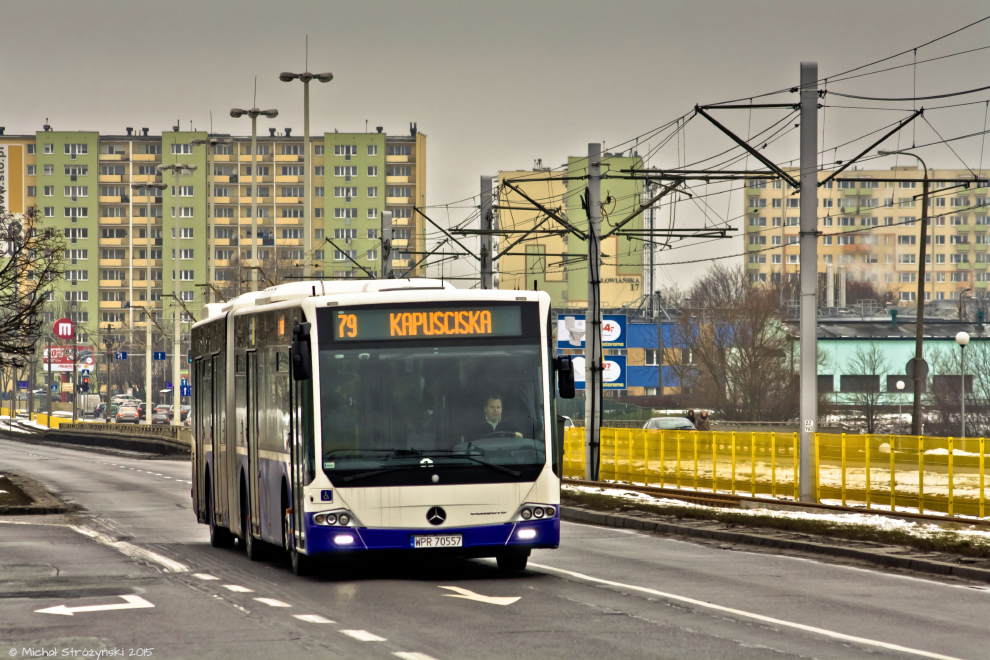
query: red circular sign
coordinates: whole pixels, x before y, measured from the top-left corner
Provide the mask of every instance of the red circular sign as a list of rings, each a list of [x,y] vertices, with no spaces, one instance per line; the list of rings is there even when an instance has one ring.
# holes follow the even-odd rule
[[[74,323],[71,319],[63,318],[54,322],[54,332],[57,337],[64,340],[73,338],[74,334]]]

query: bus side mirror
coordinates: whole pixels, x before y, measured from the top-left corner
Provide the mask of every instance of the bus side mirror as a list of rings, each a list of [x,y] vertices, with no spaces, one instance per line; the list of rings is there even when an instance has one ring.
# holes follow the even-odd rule
[[[298,323],[293,328],[292,344],[290,355],[292,369],[293,379],[297,381],[311,380],[312,374],[311,347],[310,333],[311,329],[311,323]]]
[[[566,399],[571,399],[575,398],[575,377],[572,358],[569,356],[561,356],[553,359],[554,368],[557,374],[558,388],[560,397]]]

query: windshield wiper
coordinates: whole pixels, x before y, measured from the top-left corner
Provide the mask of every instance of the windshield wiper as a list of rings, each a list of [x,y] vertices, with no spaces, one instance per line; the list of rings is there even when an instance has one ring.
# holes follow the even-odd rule
[[[484,466],[517,478],[523,475],[522,473],[503,466],[488,462],[473,456],[461,453],[433,453],[433,457],[438,458],[462,458],[473,461]],[[395,466],[374,470],[340,478],[345,483],[400,470],[415,469],[419,469],[431,467],[443,467],[430,465],[425,466],[421,463],[407,465]],[[430,453],[417,453],[416,456],[421,456],[424,458],[430,458]]]
[[[397,466],[393,466],[386,468],[371,471],[345,477],[341,477],[341,480],[346,483],[382,474],[396,471],[424,467],[419,464],[410,464],[412,465]]]

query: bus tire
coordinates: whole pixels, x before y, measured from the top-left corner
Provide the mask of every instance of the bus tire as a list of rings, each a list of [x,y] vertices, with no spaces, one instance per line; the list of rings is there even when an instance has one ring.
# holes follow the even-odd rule
[[[215,513],[213,505],[213,496],[209,479],[206,482],[207,510],[206,515],[207,515],[210,533],[211,546],[215,548],[226,548],[232,546],[235,538],[229,529],[217,525],[215,521]]]
[[[525,554],[515,553],[506,553],[496,556],[497,565],[499,570],[503,572],[517,572],[525,570],[528,562],[529,552]]]
[[[293,547],[290,551],[290,557],[292,569],[294,575],[301,577],[313,574],[315,565],[314,559],[306,555],[299,552]]]
[[[250,561],[258,561],[262,560],[262,556],[261,543],[253,537],[250,527],[250,523],[246,493],[242,490],[241,507],[241,521],[242,541],[246,555]]]

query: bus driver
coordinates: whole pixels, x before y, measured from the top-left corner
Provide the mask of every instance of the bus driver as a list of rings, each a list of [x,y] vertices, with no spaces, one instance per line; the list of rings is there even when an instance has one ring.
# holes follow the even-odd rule
[[[464,440],[469,441],[497,434],[502,435],[514,435],[522,439],[522,434],[515,429],[519,426],[511,420],[503,419],[502,397],[497,394],[492,394],[487,398],[483,408],[485,417],[484,422],[472,423],[464,435]]]

